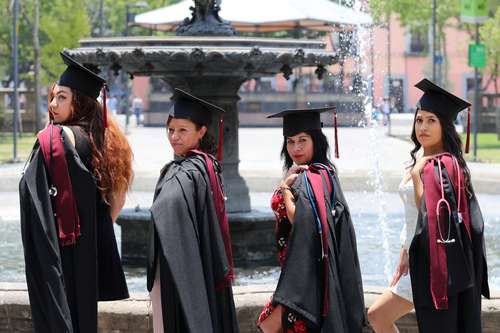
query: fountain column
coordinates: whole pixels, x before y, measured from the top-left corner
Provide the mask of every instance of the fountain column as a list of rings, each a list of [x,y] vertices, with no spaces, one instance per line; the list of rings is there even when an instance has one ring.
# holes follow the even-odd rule
[[[251,211],[248,187],[239,173],[238,129],[239,125],[237,108],[239,87],[249,78],[268,77],[281,73],[289,80],[294,68],[307,67],[317,67],[315,72],[320,79],[326,71],[325,67],[338,61],[336,54],[325,50],[325,43],[321,41],[236,37],[232,34],[230,24],[218,18],[219,2],[211,1],[195,1],[192,18],[178,30],[182,36],[107,38],[81,40],[81,48],[65,51],[81,63],[94,67],[105,66],[117,73],[121,70],[130,75],[162,77],[171,87],[177,87],[209,101],[225,109],[223,160],[225,191],[227,198],[226,207],[229,215],[232,238],[233,256],[236,265],[271,265],[276,264],[273,230],[274,218],[271,212]],[[122,226],[122,257],[124,261],[143,265],[147,251],[147,229],[151,219],[148,211],[124,211],[117,222]],[[218,130],[217,126],[212,126],[213,135]],[[217,118],[212,123],[217,124]]]
[[[246,79],[241,77],[213,76],[173,77],[165,74],[164,79],[171,87],[183,89],[226,110],[224,117],[223,171],[225,192],[227,199],[226,204],[226,208],[229,213],[249,212],[251,209],[248,185],[239,173],[239,148],[238,137],[239,121],[237,105],[239,100],[238,91],[241,85]],[[212,120],[211,132],[216,139],[218,135],[218,120],[215,116]]]

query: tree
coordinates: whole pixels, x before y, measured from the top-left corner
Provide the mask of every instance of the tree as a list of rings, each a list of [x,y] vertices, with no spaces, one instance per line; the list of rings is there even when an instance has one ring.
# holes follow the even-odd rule
[[[486,21],[480,29],[481,38],[486,46],[488,61],[487,66],[487,70],[490,74],[490,77],[487,81],[485,85],[486,90],[489,84],[493,83],[495,88],[495,93],[499,93],[498,81],[500,69],[499,70],[500,64],[500,7],[498,7],[494,16]]]
[[[407,27],[427,29],[431,25],[432,19],[432,0],[370,0],[369,4],[376,23],[386,22],[390,14],[397,14],[402,25]],[[467,30],[472,41],[474,37],[474,32],[473,25],[460,23],[460,0],[438,0],[436,3],[437,51],[442,53],[444,58],[446,58],[446,35],[443,28],[450,27]],[[495,39],[495,32],[498,33],[499,25],[499,19],[492,18],[483,28],[484,33],[481,33],[484,42],[497,52],[496,59],[493,55],[488,70],[493,70],[491,74],[497,73],[495,77],[498,78],[498,52],[499,38]],[[494,12],[498,8],[499,0],[489,0],[491,17]],[[495,58],[497,66],[495,67]],[[487,51],[490,53],[495,51]]]
[[[44,11],[48,8],[43,8],[41,19],[41,43],[42,47],[41,52],[43,75],[42,76],[44,83],[54,81],[57,77],[65,68],[59,56],[59,52],[65,48],[74,48],[79,46],[79,40],[84,37],[90,35],[90,26],[85,4],[77,0],[52,0],[50,6],[50,11]]]
[[[148,4],[148,8],[137,8],[130,10],[134,13],[139,13],[142,11],[153,10],[179,2],[181,0],[156,0],[142,1],[138,0],[134,1],[120,0],[102,0],[104,5],[103,8],[105,25],[104,32],[104,36],[122,36],[125,29],[126,19],[126,4],[132,5],[136,3],[144,2]],[[99,11],[99,4],[101,0],[87,0],[86,4],[88,13],[91,20],[91,32],[92,36],[98,36],[100,22]],[[145,34],[147,30],[141,29],[142,34]]]
[[[432,19],[432,0],[422,0],[418,1],[414,0],[370,0],[369,4],[373,15],[378,22],[385,22],[388,14],[397,14],[403,26],[414,27],[430,26]],[[457,0],[439,0],[437,3],[436,21],[438,26],[444,27],[448,20],[453,17],[458,18],[460,11],[460,2]]]
[[[61,49],[78,46],[78,40],[84,36],[88,36],[90,30],[87,13],[84,4],[77,0],[53,0],[51,1],[40,1],[40,22],[39,37],[41,60],[41,79],[44,84],[55,80],[63,68],[62,63],[58,54]],[[19,44],[19,66],[20,80],[25,82],[29,86],[33,84],[34,54],[34,34],[35,0],[20,1]],[[12,71],[12,46],[11,40],[12,24],[11,20],[0,20],[0,75],[7,77],[6,81],[11,81]],[[11,17],[10,0],[0,0],[0,16],[5,17]]]

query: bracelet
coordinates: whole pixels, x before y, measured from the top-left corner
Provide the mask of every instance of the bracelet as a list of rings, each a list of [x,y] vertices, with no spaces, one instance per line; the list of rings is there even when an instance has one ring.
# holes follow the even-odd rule
[[[279,188],[279,189],[282,193],[286,191],[289,191],[292,195],[294,194],[292,189],[290,187],[286,186],[282,186],[280,187]]]

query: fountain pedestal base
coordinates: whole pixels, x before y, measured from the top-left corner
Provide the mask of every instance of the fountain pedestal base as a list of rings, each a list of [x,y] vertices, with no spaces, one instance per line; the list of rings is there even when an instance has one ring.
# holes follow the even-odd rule
[[[277,253],[274,236],[274,225],[275,221],[274,216],[271,212],[252,211],[247,213],[228,213],[231,236],[234,263],[236,267],[249,268],[259,266],[278,266]],[[148,231],[151,223],[150,211],[144,209],[137,211],[131,209],[127,209],[122,212],[116,223],[121,226],[121,255],[123,263],[132,266],[146,267],[146,260],[148,251]]]

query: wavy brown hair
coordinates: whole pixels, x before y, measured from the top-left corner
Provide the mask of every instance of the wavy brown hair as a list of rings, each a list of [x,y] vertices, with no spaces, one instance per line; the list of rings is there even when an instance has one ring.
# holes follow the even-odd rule
[[[125,136],[114,120],[108,115],[108,127],[104,130],[103,123],[103,111],[101,106],[98,101],[80,93],[76,89],[71,89],[72,93],[72,100],[73,112],[68,120],[63,125],[76,125],[82,127],[89,136],[92,154],[92,172],[97,181],[97,185],[106,203],[110,203],[112,199],[113,193],[122,193],[127,191],[130,187],[133,178],[132,163],[133,154],[129,144]],[[54,97],[54,88],[56,84],[53,84],[48,95],[49,105]]]

